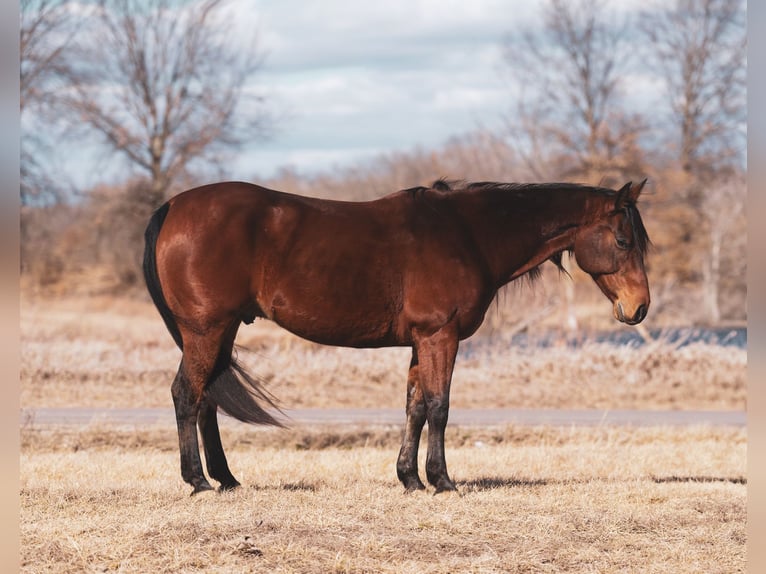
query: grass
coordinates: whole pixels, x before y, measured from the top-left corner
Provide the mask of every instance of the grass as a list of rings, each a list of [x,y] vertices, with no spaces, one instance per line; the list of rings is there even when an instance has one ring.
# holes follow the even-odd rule
[[[231,466],[245,486],[236,492],[188,497],[188,487],[177,477],[177,453],[151,441],[95,443],[89,434],[103,435],[107,430],[55,431],[61,440],[41,440],[39,434],[26,438],[21,458],[21,572],[494,572],[745,572],[746,441],[745,430],[697,427],[684,429],[535,429],[532,433],[510,429],[450,429],[460,445],[447,450],[460,495],[403,494],[394,472],[395,438],[380,430],[377,445],[302,449],[278,439],[269,447],[269,435],[243,426],[227,430]],[[314,429],[316,444],[325,430]]]
[[[482,343],[473,352],[459,354],[453,378],[451,405],[458,408],[486,408],[497,407],[635,409],[746,409],[746,350],[702,344],[679,348],[661,341],[635,348],[587,342],[577,351],[563,346],[525,349],[509,345],[502,333],[482,332]],[[26,407],[172,407],[169,388],[181,356],[150,303],[104,299],[92,301],[25,302],[22,306],[21,406]],[[283,407],[382,407],[403,408],[409,349],[356,350],[316,345],[300,340],[265,320],[242,328],[238,339],[240,360],[268,385]]]
[[[37,427],[32,420],[21,427],[20,482],[21,571],[30,573],[103,572],[326,572],[711,573],[745,572],[747,430],[715,427],[638,428],[604,427],[553,428],[516,426],[485,428],[447,426],[447,461],[461,493],[432,496],[432,490],[405,496],[393,469],[402,429],[391,427],[298,427],[282,431],[227,423],[221,430],[232,470],[244,486],[235,492],[188,497],[189,487],[180,479],[176,430],[170,427]],[[474,352],[459,356],[452,387],[452,405],[461,408],[498,407],[646,409],[745,409],[746,400],[746,351],[705,345],[677,348],[661,340],[634,350],[587,343],[581,348],[520,349],[509,346],[502,333],[484,333],[485,342]],[[180,357],[157,314],[146,302],[103,299],[83,301],[22,301],[21,407],[171,407],[169,385]],[[263,321],[241,330],[239,358],[263,379],[285,407],[403,407],[408,349],[363,351],[322,347],[299,340]]]

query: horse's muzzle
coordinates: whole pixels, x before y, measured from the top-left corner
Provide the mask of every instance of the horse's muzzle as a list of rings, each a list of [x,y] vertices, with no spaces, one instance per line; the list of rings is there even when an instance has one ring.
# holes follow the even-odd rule
[[[636,325],[642,322],[646,316],[648,311],[648,305],[642,304],[637,308],[633,316],[631,317],[626,316],[621,302],[617,302],[615,306],[615,317],[621,322],[631,325]]]

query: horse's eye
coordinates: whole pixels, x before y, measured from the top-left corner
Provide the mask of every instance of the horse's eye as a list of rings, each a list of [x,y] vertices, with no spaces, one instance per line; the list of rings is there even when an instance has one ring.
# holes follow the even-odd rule
[[[629,240],[623,237],[616,237],[616,243],[618,247],[619,248],[625,250],[629,249],[631,246]]]

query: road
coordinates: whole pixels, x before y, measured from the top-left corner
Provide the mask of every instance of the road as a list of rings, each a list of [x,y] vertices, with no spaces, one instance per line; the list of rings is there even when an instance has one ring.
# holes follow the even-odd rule
[[[452,409],[450,411],[449,422],[451,426],[495,426],[502,425],[587,426],[610,425],[643,426],[673,426],[704,425],[746,427],[746,411],[677,411],[609,410],[498,409]],[[174,410],[158,408],[128,409],[52,408],[25,408],[20,411],[20,424],[24,426],[77,425],[84,426],[95,424],[122,426],[175,425]],[[287,409],[281,418],[288,426],[311,425],[338,425],[379,426],[404,425],[404,409],[334,409]],[[225,415],[221,417],[221,424],[242,424]]]

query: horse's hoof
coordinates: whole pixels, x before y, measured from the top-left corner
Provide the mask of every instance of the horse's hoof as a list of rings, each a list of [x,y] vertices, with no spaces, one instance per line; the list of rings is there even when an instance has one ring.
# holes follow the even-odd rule
[[[414,492],[425,491],[426,487],[421,483],[417,483],[419,484],[410,485],[406,486],[405,489],[404,494],[410,494]]]
[[[413,475],[415,476],[399,477],[405,488],[405,495],[416,491],[421,491],[427,489],[423,483],[417,475]]]
[[[436,485],[436,489],[433,495],[435,495],[447,492],[453,492],[457,493],[458,491],[454,483],[450,481],[445,481]]]
[[[195,486],[190,496],[194,496],[200,493],[214,490],[212,486],[208,482],[204,482]]]
[[[234,480],[234,482],[228,483],[221,483],[218,489],[218,492],[221,493],[234,490],[240,487],[241,485],[238,481]]]

